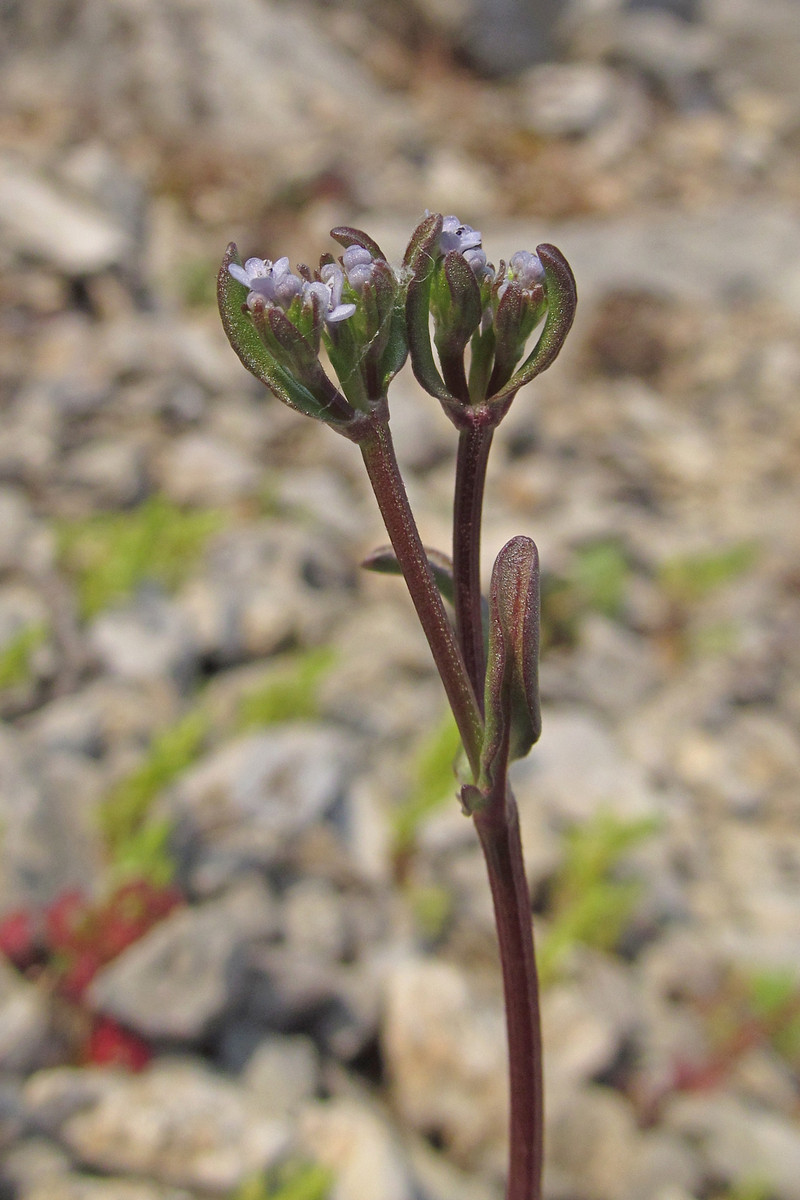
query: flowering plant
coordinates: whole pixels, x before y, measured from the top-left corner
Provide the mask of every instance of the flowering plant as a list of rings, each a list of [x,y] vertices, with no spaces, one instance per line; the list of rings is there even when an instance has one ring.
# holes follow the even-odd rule
[[[375,241],[362,231],[342,225],[331,232],[344,251],[338,261],[326,254],[315,272],[303,264],[292,274],[288,259],[240,261],[235,244],[228,246],[218,277],[219,307],[227,336],[243,364],[284,403],[327,424],[358,445],[391,542],[391,549],[377,551],[364,565],[404,576],[458,726],[470,774],[460,791],[463,812],[472,817],[484,853],[493,899],[504,984],[510,1067],[510,1153],[506,1200],[538,1200],[541,1195],[543,1114],[540,1020],[530,901],[524,869],[516,803],[508,781],[508,763],[526,755],[541,733],[538,681],[539,617],[539,568],[537,548],[529,537],[513,537],[496,557],[486,604],[480,580],[481,515],[486,469],[493,434],[520,389],[553,363],[572,324],[577,300],[573,273],[560,251],[547,244],[516,253],[496,268],[487,261],[480,232],[452,217],[428,212],[413,232],[401,265],[394,270]],[[392,447],[387,388],[408,357],[419,384],[440,403],[459,433],[454,494],[452,559],[423,547]],[[318,357],[323,344],[338,382],[327,375]],[[540,325],[541,331],[527,354],[529,340]]]

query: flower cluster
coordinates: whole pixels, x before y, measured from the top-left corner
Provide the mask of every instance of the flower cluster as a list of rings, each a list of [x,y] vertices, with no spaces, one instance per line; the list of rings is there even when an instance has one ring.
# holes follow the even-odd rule
[[[347,227],[334,228],[332,235],[345,249],[339,260],[324,255],[316,272],[301,264],[293,273],[288,258],[239,260],[235,246],[230,246],[219,275],[219,302],[226,333],[244,364],[287,404],[328,423],[358,441],[368,419],[385,410],[387,386],[410,352],[414,372],[424,388],[439,399],[457,426],[479,421],[497,424],[517,390],[552,362],[570,326],[575,304],[574,280],[564,258],[552,247],[540,246],[537,252],[519,251],[496,269],[487,259],[480,232],[452,215],[427,214],[410,239],[401,268],[394,272],[379,247],[365,232]],[[533,351],[525,358],[526,341],[544,319],[544,329]],[[334,383],[319,362],[322,345],[338,380]]]
[[[352,316],[356,308],[355,304],[343,304],[341,300],[344,283],[344,277],[341,269],[333,264],[323,266],[318,280],[304,279],[290,271],[288,256],[274,261],[255,258],[248,259],[243,266],[231,262],[227,268],[231,276],[248,288],[247,306],[253,312],[260,300],[288,311],[296,298],[300,298],[304,306],[317,307],[325,323],[332,324]]]

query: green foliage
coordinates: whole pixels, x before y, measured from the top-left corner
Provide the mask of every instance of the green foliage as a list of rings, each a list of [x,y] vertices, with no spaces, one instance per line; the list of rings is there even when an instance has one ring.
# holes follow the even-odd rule
[[[78,521],[63,524],[59,531],[60,552],[65,566],[75,577],[81,614],[88,618],[110,605],[127,597],[145,580],[157,581],[169,589],[178,586],[200,555],[209,537],[222,526],[225,517],[218,511],[184,511],[163,496],[155,495],[130,512],[99,513]]]
[[[407,797],[395,813],[393,823],[395,843],[397,851],[405,851],[412,844],[419,825],[426,817],[454,795],[457,785],[454,766],[461,750],[461,740],[454,720],[449,709],[442,721],[423,741],[411,766],[412,783]]]
[[[259,727],[292,720],[313,720],[319,716],[318,687],[335,661],[335,651],[330,647],[316,647],[290,656],[272,669],[264,682],[243,696],[239,704],[238,721],[240,728]]]
[[[143,762],[133,771],[114,786],[101,805],[99,817],[115,872],[136,875],[160,884],[172,877],[173,869],[167,846],[170,830],[166,822],[149,820],[151,807],[158,793],[197,757],[207,733],[208,719],[202,711],[196,710],[155,738]]]
[[[627,851],[639,844],[656,830],[656,822],[649,818],[625,822],[607,812],[600,812],[584,825],[574,827],[567,833],[565,858],[553,884],[551,900],[551,923],[540,945],[538,956],[540,977],[543,983],[551,982],[557,974],[567,953],[577,943],[606,951],[613,949],[633,912],[641,893],[641,881],[617,878],[616,872]]]
[[[576,552],[569,576],[569,580],[575,590],[580,606],[611,618],[617,618],[622,606],[629,569],[627,560],[618,542],[614,540],[601,540],[581,547]]]
[[[751,542],[740,542],[721,550],[701,554],[683,555],[668,560],[661,565],[658,580],[676,604],[690,605],[699,601],[719,587],[739,577],[751,567],[757,557],[757,546]]]
[[[333,1185],[333,1176],[329,1169],[314,1163],[293,1161],[283,1165],[280,1169],[269,1173],[265,1176],[260,1175],[243,1183],[234,1194],[231,1200],[326,1200]]]
[[[31,661],[35,652],[45,641],[48,631],[46,625],[39,623],[33,623],[24,626],[8,640],[0,652],[0,690],[10,688],[28,681],[31,676]]]
[[[800,989],[796,975],[789,971],[761,971],[750,976],[747,985],[747,997],[751,1011],[768,1033],[773,1047],[796,1069],[800,1069]]]
[[[200,256],[185,261],[180,268],[179,283],[182,299],[188,308],[214,308],[216,301],[216,264]]]
[[[610,538],[590,543],[576,549],[568,569],[561,575],[543,572],[541,582],[542,631],[542,646],[573,645],[578,639],[580,621],[588,612],[596,612],[615,620],[620,616],[630,569],[627,559],[618,541]]]
[[[445,887],[435,884],[414,886],[410,891],[409,896],[416,926],[423,938],[433,943],[440,938],[452,913],[453,907],[453,898]]]
[[[737,1181],[719,1200],[772,1200],[775,1195],[775,1188],[761,1177],[755,1176]]]

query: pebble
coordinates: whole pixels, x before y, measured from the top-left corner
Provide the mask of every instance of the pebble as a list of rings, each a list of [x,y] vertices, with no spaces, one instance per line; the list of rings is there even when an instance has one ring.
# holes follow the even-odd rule
[[[8,153],[0,157],[0,210],[4,236],[23,254],[40,260],[72,277],[88,275],[122,263],[132,249],[126,230],[105,212],[79,196],[68,196],[64,189],[24,162]]]
[[[412,958],[398,963],[388,974],[385,986],[385,1013],[382,1039],[394,1104],[404,1120],[421,1133],[437,1133],[457,1164],[502,1170],[505,1133],[507,1079],[503,1022],[500,1007],[482,1005],[464,972],[449,962]]]
[[[307,1152],[322,1165],[332,1171],[336,1181],[333,1192],[334,1200],[412,1200],[417,1195],[399,1144],[388,1124],[371,1107],[353,1100],[343,1098],[309,1104],[299,1115],[299,1137]]]
[[[247,1060],[242,1079],[245,1088],[266,1115],[281,1117],[295,1115],[301,1106],[313,1098],[319,1087],[320,1075],[320,1057],[314,1042],[305,1035],[284,1035],[273,1033],[261,1039]]]
[[[800,1135],[794,1122],[736,1097],[723,1095],[710,1097],[694,1096],[678,1097],[671,1102],[666,1114],[666,1125],[698,1146],[705,1173],[730,1186],[743,1178],[758,1178],[764,1180],[777,1200],[796,1200],[800,1193]]]
[[[186,691],[195,678],[198,666],[198,648],[189,620],[179,605],[155,590],[143,589],[133,601],[119,608],[104,612],[94,620],[89,631],[89,644],[107,672],[122,679],[136,682],[164,678],[172,680],[179,690]]]
[[[185,1044],[199,1042],[226,1017],[242,998],[246,949],[251,942],[277,934],[277,911],[266,890],[253,879],[236,887],[218,900],[196,907],[177,909],[100,971],[91,984],[91,1005],[148,1039],[177,1041]]]
[[[257,464],[234,447],[200,432],[190,432],[171,442],[161,460],[159,471],[162,491],[178,504],[208,506],[229,504],[254,494],[260,485],[262,474]]]
[[[343,830],[352,749],[345,739],[326,728],[309,723],[282,726],[231,740],[187,769],[163,803],[164,813],[177,822],[176,845],[192,870],[193,877],[200,890],[219,887],[256,863],[265,866],[284,861],[318,823],[325,822],[335,832]]]
[[[287,1126],[273,1118],[264,1117],[233,1084],[210,1071],[196,1060],[163,1058],[140,1075],[108,1074],[101,1093],[93,1103],[85,1103],[59,1122],[59,1136],[67,1149],[89,1168],[106,1173],[150,1177],[157,1183],[224,1194],[240,1186],[249,1177],[275,1163],[288,1146]]]
[[[605,725],[582,709],[565,707],[545,715],[545,732],[534,753],[514,767],[515,788],[521,806],[527,803],[543,805],[557,825],[583,822],[598,812],[604,811],[626,820],[658,815],[660,808],[659,799],[641,768],[621,750]]]

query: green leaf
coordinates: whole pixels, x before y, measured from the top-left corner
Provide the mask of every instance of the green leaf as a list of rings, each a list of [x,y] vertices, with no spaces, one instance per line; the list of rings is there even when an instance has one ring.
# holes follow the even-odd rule
[[[494,405],[512,396],[522,387],[550,366],[560,351],[573,322],[577,303],[577,289],[572,271],[567,261],[558,249],[548,244],[540,244],[536,250],[545,271],[547,302],[547,315],[543,331],[530,355],[506,384],[490,398],[490,403]]]
[[[405,254],[404,265],[410,277],[407,290],[406,305],[406,321],[408,344],[413,371],[418,381],[427,392],[442,401],[449,402],[455,399],[446,386],[435,363],[430,335],[429,319],[432,279],[438,256],[437,248],[443,221],[441,214],[431,214],[422,221],[413,233]]]
[[[319,398],[300,382],[269,352],[256,327],[253,316],[246,307],[247,288],[232,277],[227,269],[232,262],[242,264],[235,243],[229,243],[217,277],[217,293],[219,309],[224,329],[230,343],[243,365],[284,403],[295,410],[334,425],[344,423],[348,415],[346,411],[337,412],[333,406],[338,393],[330,384],[332,396]]]
[[[538,682],[539,627],[540,610],[538,553],[534,541],[519,535],[509,541],[497,557],[492,574],[489,599],[489,635],[485,698],[485,730],[478,787],[485,796],[504,779],[508,762],[525,756],[541,734],[541,721]]]
[[[19,629],[0,650],[0,691],[27,682],[31,677],[31,661],[35,652],[44,642],[48,635],[47,626],[39,622],[28,624]]]

